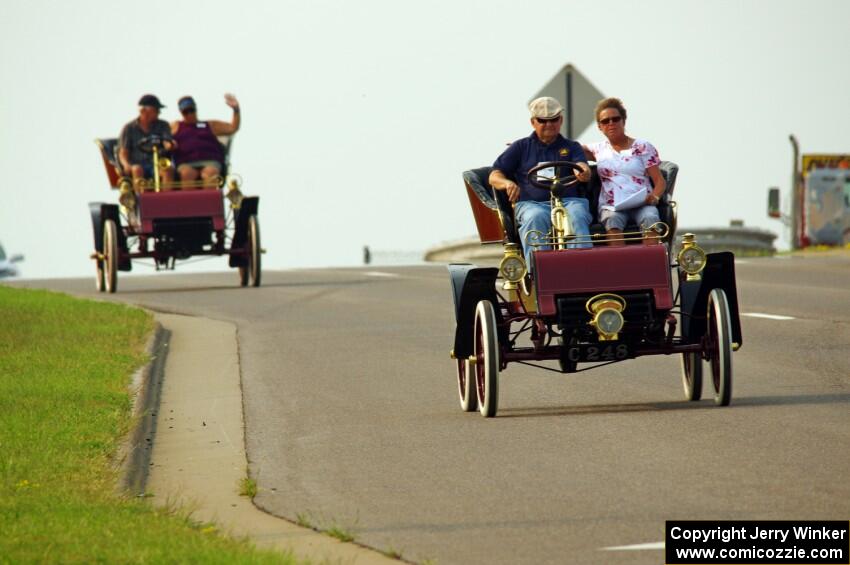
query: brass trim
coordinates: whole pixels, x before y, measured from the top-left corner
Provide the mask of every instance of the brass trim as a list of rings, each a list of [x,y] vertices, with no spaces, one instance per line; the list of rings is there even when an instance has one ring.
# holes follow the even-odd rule
[[[600,341],[614,341],[618,340],[619,331],[621,331],[624,324],[622,313],[614,308],[602,308],[595,313],[593,318],[589,324],[596,329]],[[599,326],[599,318],[606,312],[614,312],[619,317],[619,326],[616,332],[609,332],[602,330]]]
[[[589,314],[594,314],[611,302],[615,302],[615,305],[609,306],[621,312],[626,309],[626,302],[623,297],[612,293],[600,293],[588,299],[586,303],[586,309]]]
[[[167,190],[193,189],[221,189],[223,186],[223,177],[217,176],[207,180],[199,179],[188,181],[172,181],[167,184]],[[155,190],[155,184],[149,179],[137,179],[135,183],[137,190],[141,191],[146,190]]]
[[[594,317],[588,324],[596,329],[600,341],[611,341],[618,340],[618,335],[624,325],[624,319],[621,312],[626,308],[626,300],[621,296],[611,293],[602,293],[589,298],[586,303],[586,310]],[[602,314],[609,311],[615,312],[619,319],[619,326],[616,332],[609,332],[601,329],[598,322]]]
[[[153,162],[154,184],[154,189],[157,193],[161,191],[160,165],[159,160],[159,151],[157,145],[153,145],[152,149],[153,151]]]
[[[499,264],[499,273],[505,280],[503,287],[504,290],[516,290],[518,282],[524,278],[528,271],[527,266],[522,256],[519,245],[512,243],[507,243],[504,247],[504,255]],[[506,262],[511,259],[519,261],[522,266],[520,274],[512,278],[508,277],[504,269]]]
[[[690,282],[701,280],[701,273],[704,269],[707,263],[707,257],[705,251],[696,244],[696,236],[692,233],[685,233],[682,238],[682,247],[676,257],[678,265],[686,274],[686,281]],[[684,253],[691,249],[696,249],[702,256],[700,268],[693,272],[684,267],[682,258]]]
[[[656,222],[650,226],[646,230],[638,231],[623,232],[617,237],[609,237],[608,234],[565,235],[561,243],[557,237],[535,230],[531,230],[526,234],[525,245],[532,248],[545,247],[552,247],[563,250],[565,245],[574,244],[619,242],[634,241],[638,239],[663,241],[670,235],[670,227],[664,222]]]
[[[531,314],[536,314],[538,311],[536,295],[536,289],[532,284],[529,288],[530,281],[529,277],[524,277],[520,282],[520,286],[518,293],[521,302],[526,313]]]

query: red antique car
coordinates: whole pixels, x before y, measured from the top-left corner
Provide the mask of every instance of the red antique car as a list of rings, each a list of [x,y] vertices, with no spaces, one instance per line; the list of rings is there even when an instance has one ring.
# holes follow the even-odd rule
[[[685,234],[678,254],[672,255],[676,224],[676,205],[672,198],[678,167],[666,161],[660,167],[668,186],[658,206],[661,221],[645,231],[628,225],[619,241],[611,241],[598,223],[591,224],[590,248],[574,248],[580,237],[573,235],[568,216],[556,195],[561,188],[578,182],[572,174],[542,180],[536,173],[543,170],[572,172],[573,162],[561,161],[540,164],[529,172],[529,182],[552,190],[552,231],[520,242],[512,207],[504,192],[491,189],[487,180],[491,169],[487,167],[466,171],[463,177],[482,244],[500,242],[505,252],[498,268],[459,264],[449,264],[457,326],[451,356],[455,361],[461,409],[492,417],[498,412],[499,373],[515,362],[567,373],[592,369],[646,355],[681,355],[685,398],[693,401],[701,399],[703,359],[708,362],[717,405],[729,405],[732,387],[732,353],[742,345],[734,268],[734,254],[727,252],[705,254],[691,234]],[[594,168],[593,180],[580,188],[588,198],[595,223],[600,182]],[[532,278],[521,250],[528,245],[534,246]],[[532,363],[557,360],[558,368]]]
[[[161,169],[170,166],[169,160],[162,154],[162,143],[153,137],[141,140],[147,150],[153,153],[154,178],[133,186],[119,164],[116,139],[97,139],[111,188],[119,191],[119,204],[98,202],[89,204],[93,227],[95,251],[90,257],[96,261],[96,284],[99,291],[112,292],[117,291],[117,271],[131,271],[133,259],[152,259],[155,270],[174,269],[177,261],[197,256],[228,256],[230,267],[238,268],[240,285],[259,286],[261,281],[261,256],[264,251],[261,247],[257,213],[259,197],[244,197],[240,190],[241,179],[235,175],[227,175],[227,159],[221,176],[211,181],[165,182],[159,177]],[[225,154],[229,154],[229,140],[224,144]],[[230,203],[225,209],[225,198]]]

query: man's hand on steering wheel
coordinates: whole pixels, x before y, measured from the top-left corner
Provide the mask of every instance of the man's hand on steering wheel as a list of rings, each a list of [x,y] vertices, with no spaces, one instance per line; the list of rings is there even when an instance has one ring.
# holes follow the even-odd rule
[[[151,135],[143,137],[139,140],[138,145],[139,149],[146,153],[152,153],[154,145],[155,146],[165,151],[170,151],[174,149],[175,144],[172,140],[164,139],[158,135]]]
[[[583,162],[561,161],[548,162],[540,163],[528,171],[527,176],[529,183],[536,187],[551,190],[558,190],[572,186],[580,182],[588,182],[591,178],[591,170],[587,163]],[[545,171],[554,176],[537,175],[539,171]],[[562,175],[561,172],[565,169],[571,171],[573,174]]]
[[[579,171],[576,175],[576,178],[581,182],[587,182],[591,180],[592,172],[590,166],[585,162],[577,162],[576,164]]]

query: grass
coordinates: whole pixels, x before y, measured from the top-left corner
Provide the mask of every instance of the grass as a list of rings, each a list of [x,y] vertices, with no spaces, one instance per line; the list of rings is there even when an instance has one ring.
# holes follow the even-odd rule
[[[252,499],[256,496],[257,492],[257,484],[255,480],[247,477],[240,480],[239,485],[239,495],[248,497]]]
[[[382,551],[383,554],[389,558],[398,560],[402,559],[403,551],[392,546],[387,549]]]
[[[308,512],[300,512],[296,514],[296,524],[302,527],[312,529],[330,536],[344,542],[351,542],[355,540],[354,531],[359,520],[355,520],[354,524],[351,527],[340,524],[336,519],[314,518],[312,514]]]
[[[302,527],[312,529],[316,529],[316,527],[313,523],[308,513],[300,513],[300,512],[296,514],[296,524]]]
[[[131,373],[147,360],[143,347],[152,328],[152,318],[143,311],[115,304],[84,301],[49,292],[0,287],[0,510],[0,563],[58,562],[67,563],[293,563],[279,553],[255,550],[248,542],[222,536],[214,524],[199,524],[178,509],[153,507],[148,500],[114,494],[118,476],[114,453],[131,424],[131,402],[127,389]]]
[[[345,527],[335,523],[323,531],[328,535],[337,539],[343,542],[350,542],[355,539],[352,531]]]

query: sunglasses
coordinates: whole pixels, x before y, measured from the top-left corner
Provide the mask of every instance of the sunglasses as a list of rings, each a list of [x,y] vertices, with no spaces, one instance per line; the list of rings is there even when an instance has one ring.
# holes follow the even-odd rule
[[[191,107],[189,108],[188,108],[181,110],[181,113],[185,115],[188,114],[194,113],[196,112],[196,108]]]
[[[607,125],[610,123],[618,123],[622,120],[622,116],[615,116],[613,117],[607,118],[600,120],[599,119],[599,123],[603,125]]]
[[[556,116],[558,117],[550,118],[535,118],[536,122],[540,124],[546,124],[555,122],[559,120],[561,116]]]

